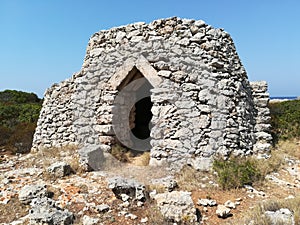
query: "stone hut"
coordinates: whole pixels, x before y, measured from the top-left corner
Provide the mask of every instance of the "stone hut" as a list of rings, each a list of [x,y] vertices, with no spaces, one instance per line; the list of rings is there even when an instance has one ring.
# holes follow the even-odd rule
[[[269,151],[271,138],[269,131],[269,111],[267,107],[269,99],[266,82],[249,82],[244,68],[236,51],[232,38],[222,29],[216,29],[200,20],[173,18],[156,20],[148,24],[141,22],[97,32],[89,40],[82,69],[69,79],[54,85],[46,91],[43,106],[34,137],[33,150],[76,144],[81,148],[88,146],[98,146],[98,150],[109,153],[113,145],[119,144],[138,151],[150,151],[150,165],[179,165],[190,164],[199,169],[208,167],[214,154],[226,157],[233,155],[245,156],[255,154],[264,154]]]

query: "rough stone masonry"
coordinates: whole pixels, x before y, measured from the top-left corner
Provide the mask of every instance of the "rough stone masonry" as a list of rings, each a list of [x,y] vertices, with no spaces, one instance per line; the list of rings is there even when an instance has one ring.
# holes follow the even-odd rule
[[[245,156],[255,154],[265,154],[270,150],[271,142],[268,105],[269,98],[266,82],[249,82],[244,68],[239,58],[230,35],[221,29],[216,29],[200,20],[174,18],[156,20],[148,24],[141,22],[97,32],[90,38],[81,71],[75,74],[71,78],[53,86],[46,91],[43,106],[34,137],[33,150],[41,150],[45,148],[66,146],[72,144],[88,149],[87,146],[96,146],[104,152],[109,153],[113,145],[118,144],[137,150],[150,151],[150,165],[181,165],[190,164],[199,170],[209,167],[212,157],[218,154],[226,158],[231,155]]]

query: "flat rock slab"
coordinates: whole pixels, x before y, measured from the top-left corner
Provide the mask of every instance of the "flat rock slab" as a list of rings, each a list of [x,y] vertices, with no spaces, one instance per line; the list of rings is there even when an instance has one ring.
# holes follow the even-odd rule
[[[165,219],[169,221],[179,222],[185,221],[188,217],[188,221],[192,223],[197,221],[196,210],[191,196],[191,192],[177,191],[172,191],[174,192],[169,192],[155,195],[154,198],[155,199],[160,210]]]
[[[48,194],[46,187],[46,185],[42,184],[39,184],[35,185],[25,185],[19,192],[19,199],[23,204],[27,204],[31,203],[32,200],[39,197],[46,197]]]
[[[108,179],[108,186],[114,193],[117,198],[122,199],[123,194],[124,194],[128,195],[131,199],[135,200],[144,201],[146,197],[145,188],[146,187],[142,184],[132,179],[129,179],[121,177],[114,177]]]
[[[71,174],[72,173],[72,169],[70,165],[64,162],[57,162],[53,164],[47,169],[49,174],[50,174],[56,177],[60,178]]]

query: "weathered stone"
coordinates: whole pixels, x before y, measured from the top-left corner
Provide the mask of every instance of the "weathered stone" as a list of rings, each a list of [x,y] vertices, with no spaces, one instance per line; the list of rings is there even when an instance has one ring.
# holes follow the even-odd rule
[[[217,202],[215,200],[209,199],[199,199],[197,203],[198,205],[203,206],[211,206],[209,207],[217,206]]]
[[[85,225],[94,225],[99,224],[98,221],[99,223],[99,219],[97,218],[93,218],[89,216],[85,215],[84,215],[82,219],[82,224]]]
[[[198,157],[194,159],[191,159],[190,163],[194,169],[198,170],[199,171],[209,171],[211,169],[213,160],[211,159],[213,158],[200,157]]]
[[[167,70],[162,70],[158,72],[158,75],[169,78],[172,72]]]
[[[67,210],[62,210],[61,208],[57,207],[55,201],[51,199],[47,198],[35,198],[31,203],[31,207],[32,207],[29,213],[30,223],[31,224],[51,224],[55,225],[68,224],[73,224],[74,220],[74,215],[70,212]]]
[[[223,205],[218,205],[217,208],[216,213],[218,217],[222,218],[226,218],[230,216],[231,216],[231,210],[225,206]]]
[[[160,210],[165,219],[169,221],[179,222],[183,222],[183,221],[187,222],[194,223],[197,221],[196,210],[193,203],[190,192],[176,191],[172,191],[174,192],[169,192],[155,195],[155,199]]]
[[[125,194],[131,198],[133,200],[135,200],[144,201],[146,197],[145,187],[144,185],[139,183],[136,181],[131,179],[127,179],[122,177],[114,177],[108,179],[108,187],[113,191],[117,198],[122,199],[122,195]]]
[[[141,223],[147,223],[148,222],[148,218],[146,217],[141,219]]]
[[[200,167],[197,158],[210,157],[216,154],[226,157],[231,154],[245,156],[251,153],[262,154],[268,153],[271,141],[269,121],[270,115],[267,106],[269,99],[266,82],[249,82],[244,68],[240,61],[230,35],[221,29],[215,29],[204,22],[174,17],[173,18],[157,20],[149,24],[137,23],[99,32],[93,35],[88,44],[86,56],[81,70],[69,79],[51,87],[46,91],[40,116],[33,141],[33,150],[41,150],[45,147],[59,147],[69,144],[80,145],[83,164],[89,169],[100,169],[112,146],[119,143],[135,150],[150,150],[150,165],[172,165],[172,168],[180,168],[187,163]],[[139,105],[136,101],[147,98],[148,103]],[[145,138],[135,138],[136,134],[145,134]],[[138,122],[139,118],[145,118],[148,122]],[[211,164],[205,164],[205,170]],[[86,145],[95,146],[91,148]]]
[[[166,191],[167,191],[171,192],[172,191],[178,186],[177,182],[172,176],[168,176],[168,177],[161,178],[159,179],[155,179],[151,181],[154,185],[163,186],[165,187]]]
[[[283,208],[276,211],[266,211],[265,214],[270,220],[271,221],[271,225],[281,224],[290,225],[295,225],[295,221],[293,213],[288,209],[287,208]]]
[[[231,209],[235,209],[236,208],[236,204],[235,203],[230,201],[230,200],[226,201],[224,204],[224,206],[227,207]]]
[[[105,157],[103,153],[103,150],[107,147],[104,145],[99,145],[101,146],[95,145],[86,145],[86,146],[78,150],[79,156],[80,154],[80,159],[81,163],[85,166],[87,170],[91,171],[94,170],[98,170],[102,168],[105,162]]]
[[[97,211],[101,213],[104,213],[109,211],[110,207],[110,206],[106,204],[102,204],[97,206],[96,207]]]
[[[33,185],[35,184],[31,185],[26,185],[19,191],[19,195],[18,197],[21,202],[25,204],[29,204],[33,199],[38,198],[46,197],[48,194],[47,190],[46,185],[42,184]]]
[[[48,168],[48,173],[54,176],[59,178],[60,176],[60,178],[71,174],[72,173],[72,169],[70,165],[64,162],[57,162],[53,164],[49,167]]]

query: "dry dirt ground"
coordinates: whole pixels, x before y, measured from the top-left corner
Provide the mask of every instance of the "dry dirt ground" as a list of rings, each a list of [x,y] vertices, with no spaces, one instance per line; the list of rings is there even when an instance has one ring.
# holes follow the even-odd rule
[[[150,180],[156,178],[165,177],[168,173],[160,168],[150,168],[147,166],[136,166],[129,164],[124,164],[114,165],[105,171],[95,172],[81,172],[76,162],[77,158],[73,150],[67,150],[63,153],[59,153],[56,149],[44,154],[39,153],[16,156],[11,155],[4,151],[0,152],[0,224],[8,224],[16,220],[25,216],[23,224],[28,224],[26,217],[28,213],[29,207],[20,203],[18,199],[18,191],[27,184],[35,184],[42,183],[46,184],[49,191],[53,192],[53,197],[59,204],[61,208],[65,208],[74,213],[76,217],[75,224],[82,224],[82,219],[85,214],[91,217],[99,218],[99,224],[123,225],[128,224],[147,224],[151,225],[160,224],[173,224],[164,221],[154,201],[148,199],[143,206],[138,206],[133,203],[127,208],[121,206],[123,202],[115,197],[113,193],[108,187],[106,178],[116,175],[132,178],[144,183],[149,190],[156,188],[160,191],[158,187],[151,185]],[[215,225],[220,224],[245,224],[241,222],[251,211],[256,206],[267,200],[286,199],[300,196],[300,149],[298,140],[294,140],[292,154],[288,146],[279,146],[279,148],[285,148],[284,152],[277,148],[284,161],[277,171],[268,176],[265,182],[253,186],[255,190],[251,192],[245,188],[227,191],[221,190],[216,183],[216,175],[213,173],[204,173],[192,174],[191,170],[186,170],[176,176],[179,186],[176,190],[184,190],[191,191],[195,205],[200,211],[202,216],[202,220],[201,224]],[[232,216],[226,219],[218,218],[215,212],[217,207],[209,207],[197,206],[198,198],[206,198],[216,200],[218,204],[223,204],[229,200],[233,202],[237,200],[241,203],[235,209],[232,209]],[[76,168],[77,172],[64,178],[56,179],[48,175],[45,170],[51,163],[63,159],[69,162],[71,166]],[[105,213],[98,213],[95,207],[101,204],[106,204],[110,206],[110,211]],[[125,217],[130,213],[137,216],[136,218]]]

